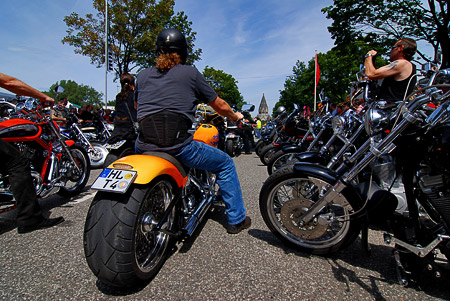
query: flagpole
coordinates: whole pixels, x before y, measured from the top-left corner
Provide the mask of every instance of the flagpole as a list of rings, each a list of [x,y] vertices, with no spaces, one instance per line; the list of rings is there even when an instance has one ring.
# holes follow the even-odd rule
[[[316,105],[317,93],[317,49],[315,52],[315,60],[314,64],[315,68],[314,81],[314,107],[313,112],[317,111],[316,110]]]

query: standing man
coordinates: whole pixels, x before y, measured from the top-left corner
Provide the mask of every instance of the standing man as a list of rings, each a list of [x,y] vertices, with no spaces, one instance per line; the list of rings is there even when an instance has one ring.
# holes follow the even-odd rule
[[[405,96],[410,94],[414,90],[417,80],[415,76],[416,72],[416,66],[410,62],[417,50],[417,45],[415,41],[409,38],[403,38],[395,43],[390,52],[390,64],[376,69],[373,64],[373,58],[378,52],[374,50],[371,50],[366,54],[364,63],[366,76],[372,80],[384,79],[378,96],[379,100],[394,101],[403,100]]]
[[[40,229],[51,227],[64,221],[63,217],[52,218],[48,219],[44,217],[37,199],[35,188],[31,176],[29,162],[17,148],[0,138],[0,156],[2,159],[0,165],[0,170],[2,174],[9,174],[9,180],[13,194],[16,200],[17,210],[17,225],[18,233],[21,234]],[[0,73],[0,87],[19,95],[28,96],[39,99],[42,105],[46,105],[48,103],[53,104],[54,100],[48,96],[17,79],[13,77]]]
[[[233,160],[225,153],[209,145],[195,141],[188,131],[192,125],[197,104],[202,102],[208,104],[219,114],[228,118],[233,121],[238,121],[244,117],[241,113],[233,111],[227,102],[218,97],[215,91],[211,88],[202,75],[195,67],[184,65],[186,60],[188,47],[184,35],[176,29],[165,29],[156,37],[157,53],[156,66],[145,69],[138,75],[135,90],[135,98],[137,102],[137,116],[139,123],[139,133],[136,143],[136,152],[141,153],[147,151],[158,151],[165,152],[174,156],[185,166],[211,171],[216,174],[222,197],[226,205],[226,211],[228,223],[227,232],[231,234],[236,234],[251,226],[251,219],[247,217],[239,181]]]

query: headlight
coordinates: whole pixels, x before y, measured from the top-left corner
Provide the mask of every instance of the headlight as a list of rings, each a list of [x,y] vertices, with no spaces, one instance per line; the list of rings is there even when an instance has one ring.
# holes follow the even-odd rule
[[[365,129],[368,135],[372,136],[385,130],[389,124],[389,114],[386,112],[377,108],[371,108],[365,113],[364,126],[365,124]]]
[[[344,133],[346,122],[344,118],[340,116],[334,116],[332,120],[332,127],[335,134],[339,135]]]

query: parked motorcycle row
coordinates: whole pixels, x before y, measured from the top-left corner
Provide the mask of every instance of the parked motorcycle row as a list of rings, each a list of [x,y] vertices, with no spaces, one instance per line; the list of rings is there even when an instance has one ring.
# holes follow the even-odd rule
[[[259,199],[260,210],[264,221],[273,234],[286,244],[298,250],[319,255],[330,255],[346,248],[360,236],[363,249],[369,253],[368,232],[371,228],[382,229],[384,241],[392,246],[400,283],[406,285],[412,272],[417,271],[428,273],[435,278],[447,275],[450,256],[450,74],[448,70],[424,72],[416,91],[397,104],[378,101],[372,93],[374,83],[365,79],[362,70],[354,84],[353,100],[362,97],[364,107],[357,109],[350,106],[344,113],[335,116],[326,106],[310,115],[299,105],[289,114],[283,106],[278,109],[276,118],[267,124],[254,149],[269,174],[261,189]],[[15,110],[18,116],[0,121],[0,137],[20,148],[30,161],[37,193],[41,198],[56,193],[73,197],[85,187],[92,167],[105,167],[91,187],[97,192],[88,210],[83,237],[84,252],[89,268],[99,280],[111,286],[128,287],[145,284],[153,278],[163,266],[173,244],[181,242],[192,235],[220,197],[215,175],[208,171],[185,168],[173,157],[165,153],[152,152],[136,155],[133,150],[134,141],[108,141],[109,131],[105,123],[92,129],[82,129],[75,116],[69,116],[66,129],[62,130],[31,100]],[[231,156],[238,156],[244,149],[239,129],[249,123],[233,124],[201,105],[191,131],[194,139],[223,150]],[[13,208],[14,200],[10,191],[7,174],[0,177],[0,195],[10,201],[1,203],[0,212]],[[242,111],[252,112],[255,106],[247,106]]]
[[[370,253],[367,230],[374,228],[383,230],[384,242],[392,246],[399,282],[405,286],[408,282],[412,272],[429,273],[431,277],[440,277],[449,272],[448,263],[450,256],[450,156],[449,140],[450,128],[449,106],[450,102],[450,70],[423,72],[424,78],[419,81],[416,91],[397,104],[377,100],[370,91],[374,83],[361,78],[355,85],[355,98],[362,94],[364,107],[357,113],[355,108],[350,108],[341,115],[333,116],[331,112],[321,111],[306,118],[298,106],[287,118],[282,128],[277,130],[277,139],[260,152],[261,160],[267,167],[269,176],[262,186],[259,199],[260,210],[264,221],[274,235],[291,247],[313,254],[330,255],[346,248],[360,235],[363,249]]]

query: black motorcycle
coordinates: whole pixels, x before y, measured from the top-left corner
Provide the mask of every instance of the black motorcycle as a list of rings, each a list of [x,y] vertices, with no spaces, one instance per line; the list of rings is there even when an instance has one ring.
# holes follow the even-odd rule
[[[349,158],[343,162],[339,168],[332,170],[318,164],[300,163],[282,168],[271,175],[264,183],[260,193],[260,208],[264,221],[272,232],[284,242],[306,252],[323,255],[331,254],[348,247],[362,233],[362,245],[368,250],[368,227],[375,226],[386,231],[384,235],[385,242],[393,245],[400,283],[407,284],[409,269],[423,265],[423,272],[431,271],[433,276],[439,276],[448,269],[450,254],[450,101],[449,84],[434,84],[418,90],[406,98],[413,100],[396,103],[373,102],[367,110],[364,121],[366,132],[370,138]],[[401,185],[407,208],[402,211],[398,211],[399,197],[394,190]],[[441,264],[438,253],[447,258],[447,262]],[[437,73],[442,75],[450,71],[444,70]]]

